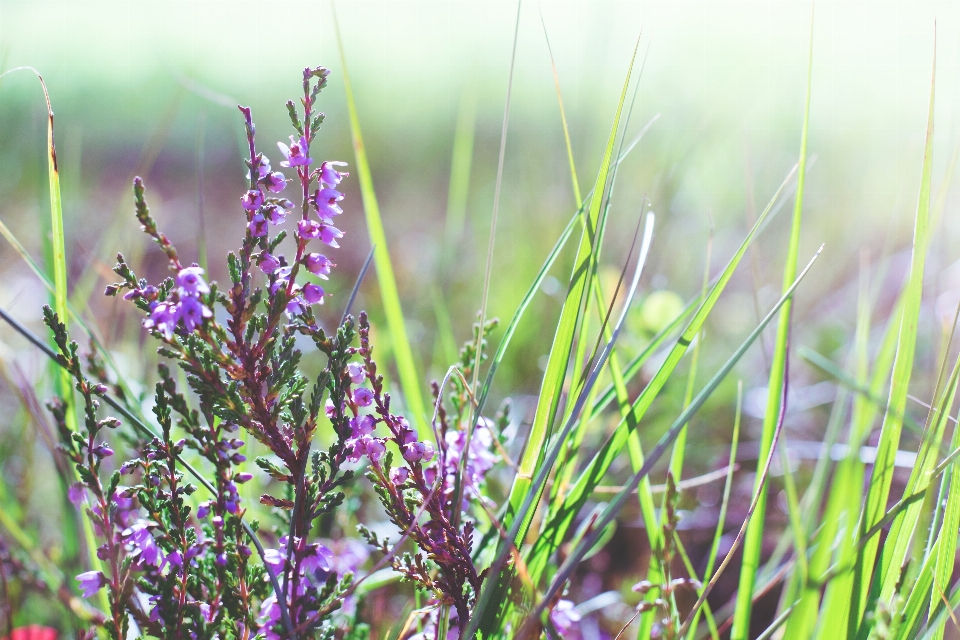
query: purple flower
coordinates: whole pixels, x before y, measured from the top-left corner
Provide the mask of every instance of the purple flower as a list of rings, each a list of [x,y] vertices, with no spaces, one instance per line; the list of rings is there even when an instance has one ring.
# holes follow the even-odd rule
[[[321,236],[321,225],[315,221],[303,219],[298,222],[298,234],[301,238],[310,239],[314,239]]]
[[[286,536],[281,541],[281,545],[279,549],[266,549],[264,552],[264,562],[277,574],[281,573],[285,564],[286,558],[286,551],[285,546]]]
[[[396,485],[401,484],[406,481],[409,477],[409,470],[405,467],[396,467],[391,470],[390,478],[392,483]]]
[[[183,321],[183,324],[188,333],[192,333],[197,327],[202,325],[205,319],[212,317],[212,312],[195,297],[184,297],[178,306],[177,313],[178,318]]]
[[[235,476],[234,481],[241,484],[245,483],[253,479],[253,475],[249,473],[245,472],[241,472]]]
[[[293,316],[301,314],[304,312],[304,301],[302,297],[298,296],[291,299],[286,306],[285,311],[288,315]]]
[[[266,219],[263,214],[258,212],[259,213],[254,214],[247,226],[252,236],[257,237],[262,237],[267,235],[268,233],[269,226]]]
[[[271,224],[278,225],[283,223],[288,212],[273,203],[263,208],[262,212],[263,212],[266,218]]]
[[[78,582],[84,598],[90,598],[106,585],[107,581],[103,573],[96,571],[89,571],[80,574],[75,577]]]
[[[278,147],[286,159],[279,164],[285,167],[303,166],[313,162],[308,156],[308,147],[307,142],[302,135],[298,141],[294,141],[293,136],[290,136],[291,143],[289,147],[282,142],[278,142]]]
[[[139,521],[131,527],[123,531],[122,535],[126,538],[131,547],[131,557],[138,558],[144,564],[154,566],[159,566],[163,558],[163,554],[157,545],[149,529],[149,524],[144,521]]]
[[[196,515],[198,519],[202,519],[206,518],[209,513],[210,509],[210,502],[204,502],[198,505]]]
[[[349,176],[349,173],[337,171],[334,167],[337,166],[347,166],[347,163],[338,161],[326,161],[321,164],[320,178],[323,183],[330,187],[336,187],[343,178]]]
[[[581,616],[575,609],[575,605],[571,600],[560,599],[550,613],[550,618],[557,630],[563,638],[581,638],[579,624],[581,620]]]
[[[335,241],[343,236],[343,232],[333,226],[321,225],[319,231],[319,237],[324,243],[334,248],[339,248],[339,244]]]
[[[259,162],[257,169],[258,171],[258,178],[262,179],[268,175],[271,171],[271,167],[269,159],[263,154],[259,154],[258,158]],[[250,176],[248,171],[247,177],[249,180]]]
[[[200,267],[196,265],[191,266],[180,270],[176,277],[176,282],[180,289],[181,294],[186,295],[197,295],[201,293],[209,293],[210,289],[202,277],[204,270]]]
[[[324,221],[328,223],[332,223],[332,218],[343,213],[342,209],[337,203],[343,199],[343,194],[331,188],[325,188],[317,191],[314,196],[314,203],[319,216]]]
[[[80,507],[87,501],[86,488],[81,483],[77,482],[70,485],[67,492],[68,498],[75,507]]]
[[[249,190],[241,197],[241,202],[244,209],[251,211],[257,210],[264,202],[264,197],[262,191],[258,190]]]
[[[376,423],[373,417],[369,415],[363,415],[350,419],[349,423],[351,428],[351,434],[353,438],[358,438],[362,436],[371,434],[375,429]]]
[[[373,394],[371,390],[366,388],[361,387],[353,390],[353,400],[359,407],[366,407],[371,405],[373,401]]]
[[[152,308],[150,316],[143,321],[143,326],[148,329],[155,329],[161,333],[168,340],[172,338],[174,329],[177,323],[177,310],[175,306],[170,303],[164,302],[160,303],[156,303]]]
[[[403,457],[409,462],[430,461],[433,457],[435,452],[432,443],[424,441],[420,442],[413,441],[403,445],[401,449]]]
[[[358,363],[348,363],[346,368],[349,376],[353,384],[361,384],[365,377],[365,372],[362,366]]]
[[[309,272],[323,279],[329,279],[326,277],[330,274],[332,266],[336,266],[330,260],[323,255],[318,253],[309,253],[303,261]]]
[[[265,176],[261,181],[268,190],[274,193],[279,193],[286,187],[286,179],[284,175],[278,172],[272,172]]]
[[[322,287],[313,283],[306,283],[303,287],[303,299],[309,304],[323,304],[324,291]]]
[[[114,455],[114,451],[109,445],[105,443],[101,443],[93,448],[90,452],[95,456],[101,458],[105,458]]]
[[[260,253],[258,264],[261,270],[266,274],[272,274],[280,268],[280,263],[278,259],[272,255],[266,252]]]
[[[333,399],[328,398],[325,403],[325,413],[328,419],[333,420],[336,415],[336,408],[332,400]]]
[[[306,575],[314,577],[319,582],[324,582],[332,569],[333,561],[333,554],[330,549],[321,544],[309,545],[306,550],[307,554],[301,559],[301,569]]]

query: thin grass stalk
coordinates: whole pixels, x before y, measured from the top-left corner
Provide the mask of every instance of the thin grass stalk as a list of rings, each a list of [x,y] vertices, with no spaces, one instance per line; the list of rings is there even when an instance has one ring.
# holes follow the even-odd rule
[[[744,640],[748,637],[752,608],[752,595],[759,563],[766,522],[766,488],[760,488],[761,477],[757,476],[755,487],[760,489],[756,517],[752,518],[746,532],[738,591],[738,600],[731,632],[731,640]],[[788,301],[779,318],[768,387],[766,407],[761,436],[760,459],[765,459],[769,453],[781,408],[781,389],[787,376],[788,347],[792,315],[792,301]],[[798,164],[797,184],[791,228],[784,268],[783,287],[785,290],[796,277],[806,170],[812,76],[813,46],[813,14],[811,9],[811,22],[809,43],[807,85]]]

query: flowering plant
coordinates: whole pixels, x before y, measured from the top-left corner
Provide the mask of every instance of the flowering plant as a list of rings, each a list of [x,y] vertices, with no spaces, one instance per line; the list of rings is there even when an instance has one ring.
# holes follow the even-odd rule
[[[484,492],[485,476],[501,458],[503,429],[509,421],[509,403],[491,420],[479,416],[467,378],[480,366],[495,319],[478,326],[444,384],[433,383],[435,413],[427,433],[420,433],[395,409],[377,367],[366,312],[353,319],[348,305],[338,326],[324,330],[312,310],[327,297],[322,285],[336,265],[316,248],[320,243],[336,250],[343,233],[333,225],[345,196],[337,188],[348,175],[339,161],[314,162],[312,152],[324,115],[315,108],[330,71],[323,68],[306,68],[299,103],[286,103],[295,135],[277,145],[292,178],[274,169],[258,147],[251,109],[241,106],[247,140],[247,187],[239,202],[247,224],[239,248],[227,255],[229,286],[208,282],[199,263],[186,264],[151,214],[142,178],[133,180],[136,219],[165,254],[172,275],[157,284],[138,277],[120,253],[114,272],[121,278],[104,293],[131,301],[143,314],[142,325],[160,344],[157,352],[180,368],[182,377],[161,362],[152,410],[159,433],[110,396],[124,396],[94,352],[84,362],[59,317],[47,306],[43,312],[59,351],[56,357],[72,378],[83,402],[83,426],[71,429],[68,400],[55,398],[49,405],[59,427],[60,447],[78,474],[69,496],[91,520],[98,543],[97,565],[75,577],[83,599],[99,599],[103,609],[87,617],[116,640],[138,633],[161,638],[362,638],[366,627],[357,621],[354,573],[370,554],[368,547],[355,539],[321,540],[315,523],[344,505],[347,493],[361,491],[353,475],[362,464],[388,518],[401,535],[393,541],[362,523],[357,526],[364,541],[382,553],[379,563],[427,595],[428,605],[406,625],[417,638],[458,637],[481,591],[487,571],[478,568],[478,559],[500,537],[494,503]],[[242,486],[254,479],[244,454],[246,436],[252,436],[270,453],[254,460],[270,490],[258,498],[277,518],[269,531],[251,517]],[[325,356],[325,368],[313,379],[299,369],[305,340]],[[118,430],[132,454],[114,465],[117,445],[105,436],[126,422],[137,429],[140,439]],[[578,618],[568,601],[558,601],[554,625],[569,632]],[[325,450],[314,449],[316,430],[326,419],[333,437]],[[479,546],[475,540],[477,512],[494,525]],[[103,400],[120,411],[125,421],[100,411]],[[290,182],[296,187],[296,203],[282,196]],[[291,252],[286,218],[293,217]]]

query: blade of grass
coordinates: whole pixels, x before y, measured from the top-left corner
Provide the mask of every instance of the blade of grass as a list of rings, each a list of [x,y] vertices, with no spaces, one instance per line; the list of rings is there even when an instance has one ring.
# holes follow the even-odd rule
[[[544,518],[544,524],[528,555],[527,563],[532,573],[546,567],[546,561],[561,544],[578,514],[615,459],[631,439],[631,435],[665,384],[701,329],[740,262],[786,186],[790,183],[796,167],[793,168],[775,193],[734,256],[730,260],[655,374],[634,402],[625,418],[621,420],[611,436],[593,457],[569,491],[559,508],[551,508]],[[644,463],[633,458],[632,463]]]
[[[29,70],[37,76],[43,90],[47,112],[47,149],[48,181],[52,236],[52,260],[54,308],[60,317],[68,318],[68,301],[67,266],[61,194],[54,131],[54,115],[47,87],[40,73],[32,67],[19,67],[0,74],[0,78],[19,70]],[[59,369],[56,376],[58,395],[65,400],[70,408],[65,413],[67,427],[72,431],[77,431],[76,413],[73,409],[73,388],[68,372]],[[101,570],[101,562],[96,554],[96,543],[91,521],[86,518],[81,518],[81,530],[87,555],[87,562],[92,570]],[[100,606],[104,611],[110,610],[106,592],[99,592],[97,599]]]
[[[496,558],[489,568],[489,576],[499,576],[511,549],[518,547],[513,541],[523,538],[519,534],[524,524],[529,522],[528,516],[535,507],[562,447],[577,420],[592,389],[595,384],[622,329],[631,303],[639,285],[639,279],[648,255],[653,233],[654,214],[647,214],[644,234],[634,275],[611,339],[592,363],[590,375],[579,393],[568,418],[553,443],[545,453],[543,463],[538,467],[530,485],[530,491],[516,511],[505,543],[500,545]],[[490,606],[490,598],[503,586],[489,577],[482,590],[469,623],[466,637],[473,637],[484,623],[484,608]],[[496,611],[490,617],[496,619]],[[630,265],[629,257],[625,269]],[[635,246],[631,246],[631,256]]]
[[[639,39],[630,62],[593,192],[575,260],[567,295],[561,311],[554,339],[551,346],[534,416],[507,502],[509,506],[503,521],[514,534],[513,543],[519,546],[527,534],[535,509],[529,509],[518,522],[514,523],[524,502],[531,496],[532,479],[539,470],[547,449],[546,444],[556,417],[565,380],[575,333],[584,303],[592,254],[597,250],[596,243],[602,201],[609,174],[622,112],[631,78]],[[499,604],[505,601],[503,597],[509,577],[494,572],[487,582],[477,605],[484,633],[490,633],[496,625],[500,614]],[[486,611],[490,602],[498,603],[495,612]],[[540,496],[536,494],[533,507],[539,502]],[[479,617],[475,612],[472,621]]]
[[[764,535],[767,491],[764,487],[759,493],[756,515],[750,522],[745,536],[738,592],[738,600],[731,632],[731,640],[744,640],[748,637],[752,606],[752,595],[760,560],[760,554]],[[760,460],[765,459],[769,453],[780,412],[781,391],[786,375],[787,355],[792,315],[792,301],[788,301],[779,318],[768,387],[768,393],[761,435]],[[796,277],[804,193],[812,80],[813,42],[813,15],[811,11],[807,82],[804,115],[800,140],[797,187],[783,279],[783,287],[785,290]],[[755,486],[759,489],[761,480],[758,475]]]
[[[861,530],[867,530],[883,515],[889,494],[893,468],[893,459],[898,448],[916,347],[918,320],[922,295],[923,275],[929,238],[928,228],[933,155],[933,135],[935,91],[936,56],[934,43],[934,58],[925,146],[913,241],[913,254],[909,274],[904,292],[904,306],[888,402],[890,409],[885,415],[878,445],[877,457],[870,479],[866,502],[861,519]],[[854,603],[856,608],[852,613],[859,626],[858,637],[867,635],[871,626],[864,618],[879,541],[873,538],[858,554],[854,580]]]
[[[426,437],[431,433],[426,420],[426,411],[412,349],[408,336],[394,272],[392,266],[385,233],[364,143],[336,15],[334,9],[333,18],[341,64],[352,138],[355,154],[357,171],[370,241],[375,248],[374,258],[383,306],[391,339],[392,350],[405,403],[421,436]]]
[[[960,528],[960,466],[953,464],[949,479],[949,492],[941,491],[938,503],[946,502],[942,526],[936,540],[940,543],[933,571],[934,593],[931,597],[927,619],[932,619],[941,604],[942,594],[948,587],[954,567],[958,535]],[[942,623],[934,626],[934,640],[943,640],[946,620]],[[960,448],[960,427],[955,426],[951,447],[954,449]],[[946,405],[948,413],[952,405],[952,402]],[[956,385],[952,393],[956,394]]]
[[[737,388],[737,400],[735,418],[728,463],[728,471],[724,486],[722,501],[717,524],[711,544],[706,567],[703,573],[704,577],[713,575],[714,566],[718,555],[720,541],[724,531],[739,440],[742,412],[743,390],[743,383],[740,379]],[[701,612],[698,608],[692,615],[686,640],[693,640],[698,626]],[[711,627],[711,637],[717,640],[717,632]],[[701,588],[698,597],[703,593]]]
[[[461,96],[456,123],[453,143],[444,236],[445,240],[445,257],[444,264],[450,265],[449,261],[455,254],[454,249],[462,238],[467,206],[476,127],[477,89],[475,80],[469,80]]]
[[[848,442],[848,454],[837,467],[820,528],[813,536],[813,553],[803,580],[794,580],[794,591],[797,595],[797,602],[784,634],[785,638],[810,638],[817,627],[817,613],[820,608],[821,580],[833,556],[835,546],[842,548],[844,539],[853,539],[861,484],[853,485],[854,478],[862,477],[862,464],[859,458],[860,439],[852,430]],[[871,312],[869,284],[869,270],[865,254],[861,254],[861,258],[857,321],[852,356],[856,368],[857,380],[865,383],[867,375],[867,362]],[[839,411],[841,420],[846,413],[846,392],[842,402],[843,408],[836,407]],[[807,508],[814,509],[819,506],[820,499],[812,499]],[[832,627],[821,625],[819,632]],[[841,403],[839,392],[837,402]]]
[[[538,618],[545,607],[565,584],[587,550],[592,547],[603,528],[613,521],[643,477],[647,476],[676,438],[681,430],[712,394],[772,319],[781,309],[811,268],[822,251],[821,247],[774,307],[681,414],[662,437],[642,466],[625,485],[623,490],[607,506],[594,523],[594,531],[589,535],[585,536],[581,544],[572,549],[553,578],[550,586],[545,592],[542,599],[533,610],[531,618]]]

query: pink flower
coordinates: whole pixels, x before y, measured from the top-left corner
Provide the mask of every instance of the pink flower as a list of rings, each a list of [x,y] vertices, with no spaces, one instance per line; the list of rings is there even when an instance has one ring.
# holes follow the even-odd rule
[[[264,203],[264,197],[262,191],[258,190],[249,190],[241,197],[241,203],[244,209],[252,211],[257,209]]]
[[[347,363],[347,372],[353,384],[361,384],[366,376],[362,366],[358,363]]]
[[[303,299],[309,304],[323,304],[324,291],[322,287],[313,283],[308,283],[303,286]]]
[[[319,234],[320,239],[326,244],[334,248],[339,248],[339,245],[336,240],[340,238],[344,235],[342,231],[332,226],[320,225]]]
[[[257,237],[262,237],[268,235],[269,225],[263,214],[259,213],[254,214],[247,226],[252,236]]]
[[[336,187],[343,178],[349,176],[349,173],[337,171],[334,167],[337,166],[347,166],[347,163],[338,161],[326,161],[321,164],[320,180],[329,187]]]
[[[321,278],[326,279],[334,265],[330,260],[321,254],[317,253],[311,253],[306,256],[304,262],[309,272]]]
[[[278,259],[269,253],[264,252],[260,254],[258,265],[262,271],[267,274],[272,274],[280,268],[280,263]]]
[[[276,205],[270,204],[263,208],[262,212],[266,218],[271,224],[278,225],[283,223],[288,212]]]
[[[274,193],[279,193],[286,187],[286,177],[281,173],[277,172],[273,172],[268,174],[263,178],[262,182],[268,190]]]
[[[313,220],[300,220],[298,223],[298,234],[301,238],[308,239],[314,239],[321,236],[321,225]]]
[[[366,407],[371,405],[373,401],[373,394],[371,390],[363,387],[361,387],[354,390],[353,395],[353,400],[359,407]]]
[[[281,166],[286,167],[304,166],[312,162],[308,155],[308,143],[302,135],[298,141],[294,141],[293,136],[290,136],[291,143],[289,147],[282,142],[278,142],[279,149],[286,159],[280,163]]]
[[[179,287],[182,294],[187,295],[196,295],[200,293],[210,293],[209,287],[201,277],[204,271],[201,267],[195,265],[180,270],[176,277],[176,282]]]

